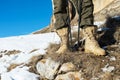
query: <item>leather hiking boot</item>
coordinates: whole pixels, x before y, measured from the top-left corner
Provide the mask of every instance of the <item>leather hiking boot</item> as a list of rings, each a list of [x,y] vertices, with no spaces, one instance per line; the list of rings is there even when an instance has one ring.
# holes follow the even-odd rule
[[[56,31],[61,40],[60,48],[55,52],[59,54],[65,53],[65,52],[68,48],[68,37],[67,39],[68,35],[68,31],[67,33],[68,28],[61,28],[63,29],[59,29]]]
[[[100,47],[97,41],[96,40],[95,35],[95,31],[96,27],[92,26],[89,26],[84,29],[83,30],[83,34],[85,38],[85,52],[88,53],[92,53],[99,56],[101,55],[105,55],[106,54],[104,49],[100,48]]]

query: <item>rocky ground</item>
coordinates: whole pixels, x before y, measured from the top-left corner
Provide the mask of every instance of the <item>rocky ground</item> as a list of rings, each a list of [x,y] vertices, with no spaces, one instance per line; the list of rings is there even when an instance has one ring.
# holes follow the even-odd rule
[[[100,26],[103,31],[102,30],[98,32],[98,40],[100,45],[105,49],[107,54],[104,56],[96,56],[92,54],[87,54],[81,49],[78,50],[80,51],[72,52],[68,51],[65,53],[61,55],[55,54],[55,52],[59,47],[59,45],[57,44],[51,44],[51,45],[47,50],[47,54],[43,56],[42,57],[37,63],[36,68],[39,75],[40,73],[40,78],[43,80],[80,80],[120,80],[120,19],[119,15],[116,19],[116,17],[108,17],[105,23]]]
[[[120,4],[119,6],[120,1],[118,0],[114,0],[113,2],[97,13],[94,14],[95,18],[95,21],[106,21],[104,24],[100,25],[101,31],[98,31],[98,35],[97,35],[100,46],[104,48],[106,51],[107,55],[105,56],[96,56],[92,54],[87,54],[80,50],[84,50],[82,49],[78,50],[80,51],[75,52],[71,52],[69,51],[61,55],[55,54],[55,52],[59,47],[59,45],[53,44],[48,48],[48,54],[42,57],[36,65],[37,71],[40,75],[40,79],[41,78],[44,80],[51,80],[49,79],[58,80],[120,80],[120,16],[119,18]],[[76,14],[76,17],[72,20],[71,25],[77,25],[77,20],[78,18]],[[44,29],[43,28],[42,33],[47,32],[49,32],[51,27],[48,27]],[[41,33],[41,31],[38,31],[38,33]],[[113,17],[110,17],[111,16]]]
[[[95,20],[96,21],[106,21],[104,24],[100,25],[101,31],[98,31],[98,36],[97,34],[99,45],[105,49],[107,54],[104,56],[96,56],[92,54],[88,54],[84,53],[83,49],[80,48],[79,51],[75,52],[72,52],[68,51],[65,53],[61,55],[55,54],[55,52],[59,47],[59,45],[55,44],[51,44],[47,50],[47,55],[42,56],[42,57],[39,61],[35,67],[36,67],[38,75],[39,73],[42,80],[82,80],[120,80],[120,16],[119,18],[120,10],[120,4],[119,6],[120,0],[114,0],[114,1],[105,7],[105,8],[94,14]],[[38,33],[42,33],[49,32],[51,27],[48,27],[40,31],[36,32]],[[76,17],[72,20],[71,25],[77,25],[78,15],[76,15]],[[53,24],[51,22],[51,24],[50,26]],[[111,16],[113,17],[110,17]]]
[[[113,0],[112,3],[111,3],[101,10],[94,14],[95,18],[95,21],[101,21],[105,20],[107,16],[111,16],[120,15],[120,7],[119,3],[120,5],[120,0]]]

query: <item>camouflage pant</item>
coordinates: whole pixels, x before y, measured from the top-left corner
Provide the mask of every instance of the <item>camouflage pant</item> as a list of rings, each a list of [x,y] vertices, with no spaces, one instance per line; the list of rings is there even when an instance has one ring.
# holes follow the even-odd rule
[[[93,4],[92,0],[82,0],[82,5],[81,5],[80,4],[80,0],[70,0],[73,4],[75,8],[79,15],[81,15],[81,24],[80,25],[82,26],[93,25]],[[68,4],[67,0],[53,0],[53,10],[54,8],[53,12],[54,10],[55,21],[56,19],[55,24],[55,29],[59,29],[63,27],[67,27],[68,23],[67,24],[68,14],[67,8],[68,10]],[[80,5],[81,6],[82,8],[81,13],[79,10]]]

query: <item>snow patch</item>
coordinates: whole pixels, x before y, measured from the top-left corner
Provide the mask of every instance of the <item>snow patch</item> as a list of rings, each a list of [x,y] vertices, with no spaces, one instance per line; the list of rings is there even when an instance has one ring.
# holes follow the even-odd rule
[[[116,61],[116,59],[113,55],[110,59],[110,61]]]
[[[1,80],[40,80],[38,79],[39,77],[39,76],[33,73],[31,73],[27,70],[29,70],[29,67],[23,66],[25,67],[19,67],[21,66],[18,67],[7,73],[3,73],[1,76]]]
[[[40,50],[47,48],[50,42],[51,43],[59,43],[59,39],[60,40],[57,34],[55,33],[43,33],[45,34],[40,34],[32,35],[34,34],[29,35],[19,36],[12,37],[0,38],[0,44],[2,44],[0,47],[0,51],[11,50],[19,50],[25,52],[29,52],[34,49],[42,49]]]
[[[103,72],[111,72],[116,68],[113,66],[109,66],[109,64],[107,64],[107,66],[106,64],[104,68],[101,68]]]

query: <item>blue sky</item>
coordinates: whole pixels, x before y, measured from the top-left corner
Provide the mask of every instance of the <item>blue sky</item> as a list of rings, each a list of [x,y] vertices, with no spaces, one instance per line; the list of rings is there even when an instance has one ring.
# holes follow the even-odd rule
[[[3,37],[14,36],[28,34],[32,32],[40,29],[46,26],[50,23],[50,19],[52,14],[52,9],[51,0],[0,0],[0,37]]]

